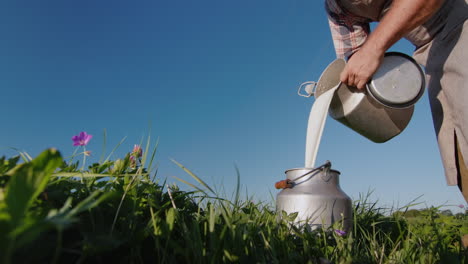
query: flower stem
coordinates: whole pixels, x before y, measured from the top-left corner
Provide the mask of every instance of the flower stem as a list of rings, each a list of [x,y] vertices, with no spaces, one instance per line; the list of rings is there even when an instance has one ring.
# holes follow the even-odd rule
[[[82,169],[80,170],[84,171],[86,160],[86,148],[87,147],[83,146],[83,160]]]
[[[81,172],[85,172],[84,171],[86,160],[86,148],[87,147],[83,146],[83,163],[81,168]],[[82,185],[84,182],[84,177],[82,173],[81,180]]]

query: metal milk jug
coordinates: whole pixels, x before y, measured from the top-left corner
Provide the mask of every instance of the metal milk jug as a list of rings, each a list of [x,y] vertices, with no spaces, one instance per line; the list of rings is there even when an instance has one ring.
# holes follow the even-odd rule
[[[308,97],[313,95],[317,98],[326,91],[337,87],[329,108],[329,115],[336,120],[374,142],[379,143],[385,142],[401,133],[407,126],[412,117],[414,110],[414,105],[424,93],[425,85],[424,74],[421,67],[410,56],[397,52],[387,52],[382,63],[367,85],[365,90],[359,90],[354,87],[350,87],[340,82],[340,74],[347,63],[342,59],[338,59],[329,64],[320,77],[319,82],[307,82],[302,84],[298,91],[299,95]],[[303,88],[307,94],[300,93]]]
[[[286,175],[287,179],[276,183],[275,187],[283,190],[277,194],[276,205],[276,209],[281,218],[283,210],[286,214],[298,213],[293,223],[308,226],[314,229],[318,227],[329,228],[334,222],[341,221],[343,230],[348,231],[352,226],[352,205],[351,200],[343,191],[339,185],[339,178],[340,172],[331,169],[331,163],[328,162],[323,165],[316,168],[300,168],[287,170]]]

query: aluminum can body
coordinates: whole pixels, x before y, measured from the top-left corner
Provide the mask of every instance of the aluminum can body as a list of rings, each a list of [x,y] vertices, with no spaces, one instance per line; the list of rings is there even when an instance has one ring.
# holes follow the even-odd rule
[[[308,225],[314,229],[318,227],[327,228],[338,221],[343,224],[340,227],[347,231],[352,227],[352,203],[350,197],[339,187],[339,178],[340,172],[329,169],[323,169],[315,172],[294,183],[292,188],[283,189],[277,196],[276,203],[276,208],[280,218],[283,213],[290,214],[297,213],[297,217],[294,219],[294,223]],[[291,180],[312,170],[311,168],[299,168],[286,170],[286,177]]]

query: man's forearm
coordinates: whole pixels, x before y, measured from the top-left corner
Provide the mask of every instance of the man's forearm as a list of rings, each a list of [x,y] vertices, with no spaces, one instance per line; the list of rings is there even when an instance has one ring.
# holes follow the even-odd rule
[[[389,10],[380,22],[374,31],[370,35],[363,48],[382,54],[394,44],[412,30],[425,22],[441,7],[445,0],[394,0]]]
[[[350,86],[354,86],[360,89],[364,88],[369,80],[378,68],[382,62],[385,52],[394,44],[413,29],[427,21],[441,6],[445,0],[394,0],[388,12],[379,23],[375,30],[371,33],[366,41],[359,50],[352,55],[340,76],[340,80],[344,83]]]

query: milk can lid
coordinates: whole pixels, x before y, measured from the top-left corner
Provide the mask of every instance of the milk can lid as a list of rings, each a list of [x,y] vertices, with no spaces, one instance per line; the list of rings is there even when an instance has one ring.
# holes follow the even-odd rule
[[[370,95],[385,106],[396,108],[404,108],[414,105],[424,93],[425,83],[423,71],[419,65],[409,56],[405,54],[397,52],[388,52],[385,55],[381,65],[367,85],[367,89]]]

